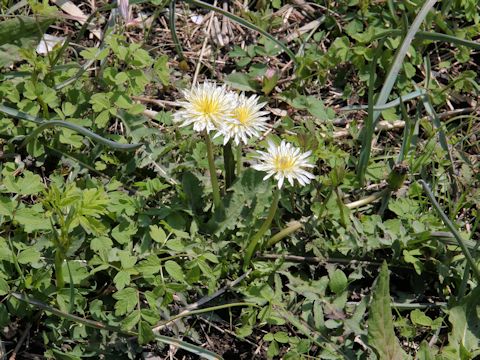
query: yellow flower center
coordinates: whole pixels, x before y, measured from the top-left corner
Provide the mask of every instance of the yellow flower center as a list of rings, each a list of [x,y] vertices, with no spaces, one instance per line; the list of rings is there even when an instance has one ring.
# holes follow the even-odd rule
[[[210,97],[204,97],[198,101],[196,105],[197,109],[197,111],[206,115],[211,115],[217,113],[219,110],[219,102],[214,99]]]
[[[285,171],[289,170],[294,167],[295,162],[293,157],[289,156],[276,156],[273,162],[275,167],[277,171]]]
[[[251,115],[249,110],[245,107],[237,107],[234,112],[234,115],[237,120],[241,123],[245,125],[249,123]]]

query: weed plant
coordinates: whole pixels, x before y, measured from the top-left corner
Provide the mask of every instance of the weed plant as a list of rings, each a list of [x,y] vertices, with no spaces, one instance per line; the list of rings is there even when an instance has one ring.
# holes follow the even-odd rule
[[[478,239],[479,183],[478,101],[480,9],[477,1],[336,1],[290,2],[284,0],[240,2],[165,1],[59,2],[2,0],[0,10],[0,354],[12,358],[78,359],[82,358],[123,359],[164,358],[189,359],[473,359],[480,356]]]

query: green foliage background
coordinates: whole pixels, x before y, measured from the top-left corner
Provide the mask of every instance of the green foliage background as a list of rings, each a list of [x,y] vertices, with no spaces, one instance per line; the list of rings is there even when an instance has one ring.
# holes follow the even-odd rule
[[[104,20],[104,37],[97,47],[86,37],[87,27],[55,17],[57,8],[44,2],[28,1],[10,17],[11,0],[1,1],[0,48],[0,323],[6,348],[27,329],[33,349],[47,358],[74,359],[83,357],[138,358],[148,351],[164,355],[172,341],[187,351],[208,358],[216,357],[201,347],[207,335],[230,339],[245,355],[259,349],[260,358],[307,359],[472,359],[479,355],[478,280],[455,236],[441,219],[418,180],[425,179],[477,265],[478,213],[480,201],[478,159],[478,58],[480,22],[479,7],[475,0],[438,1],[427,14],[406,53],[386,106],[374,109],[396,54],[424,1],[315,1],[308,21],[319,20],[315,27],[286,44],[295,61],[270,38],[257,35],[255,28],[281,39],[283,1],[259,1],[234,14],[242,19],[247,42],[215,47],[206,60],[224,59],[226,65],[202,69],[200,78],[224,82],[238,91],[260,94],[272,110],[272,139],[285,139],[304,151],[311,150],[317,179],[305,187],[287,187],[281,194],[280,207],[249,271],[243,271],[244,253],[250,239],[261,225],[272,200],[273,185],[251,168],[252,150],[264,148],[267,141],[244,148],[244,169],[230,188],[223,190],[224,212],[213,209],[205,142],[190,129],[177,127],[171,120],[181,89],[190,87],[196,62],[175,52],[179,46],[190,52],[186,26],[178,11],[206,13],[197,1],[177,5],[177,44],[157,39],[160,20],[176,14],[164,1],[134,1],[135,11],[151,11],[155,19],[138,37],[118,19],[107,21],[114,6],[100,7],[91,22]],[[43,57],[33,50],[43,32],[52,23],[72,30],[70,40]],[[302,228],[275,242],[267,240],[296,221]],[[365,135],[374,111],[381,113],[382,128]],[[210,345],[206,348],[226,359],[241,355]],[[222,171],[221,138],[215,141],[217,167]],[[43,122],[64,121],[68,126],[43,127]],[[361,152],[374,141],[365,163],[361,161]],[[402,131],[390,130],[387,126],[403,120]],[[187,305],[207,299],[198,309]],[[54,264],[61,264],[60,275],[55,276]]]

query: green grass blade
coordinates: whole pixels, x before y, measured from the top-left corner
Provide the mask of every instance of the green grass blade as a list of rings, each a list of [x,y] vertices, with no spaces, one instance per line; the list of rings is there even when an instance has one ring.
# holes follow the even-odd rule
[[[443,150],[447,152],[450,161],[453,168],[454,162],[453,156],[450,150],[448,144],[447,138],[439,118],[434,109],[427,94],[422,97],[422,103],[427,113],[431,119],[433,124],[438,131],[439,141],[441,146]]]
[[[0,104],[0,111],[16,118],[26,120],[35,123],[39,125],[34,131],[27,136],[22,145],[23,146],[38,135],[39,133],[48,128],[55,127],[64,127],[77,132],[97,142],[116,150],[127,151],[135,150],[144,145],[142,144],[121,144],[107,139],[81,126],[59,120],[52,120],[48,121],[44,119],[36,117],[12,108],[10,108]]]
[[[374,121],[373,114],[374,116],[374,88],[377,62],[380,56],[383,45],[383,40],[381,40],[377,48],[376,48],[372,62],[370,65],[370,69],[368,88],[368,114],[365,125],[364,129],[361,133],[360,137],[364,139],[365,138],[371,139],[373,136],[374,128],[376,128],[372,125]],[[366,172],[368,166],[369,156],[371,148],[371,140],[368,142],[363,141],[362,152],[361,150],[358,166],[358,179],[361,185],[362,183],[363,185]]]
[[[416,34],[419,30],[420,26],[437,0],[427,0],[415,18],[400,46],[395,56],[381,90],[376,101],[375,106],[380,106],[386,103],[395,83],[400,70],[409,47]],[[375,127],[381,112],[372,109],[372,114],[369,113],[369,120],[367,122],[361,137],[362,145],[358,167],[358,178],[361,184],[363,184],[366,170],[369,161],[371,148],[371,144]]]
[[[415,39],[431,41],[443,42],[447,42],[459,46],[464,46],[478,50],[480,47],[480,43],[470,40],[459,38],[452,35],[445,34],[431,31],[418,31],[415,35]],[[373,38],[373,40],[389,37],[396,37],[402,35],[402,30],[396,29],[387,30],[377,34]]]
[[[276,43],[291,59],[296,66],[297,62],[294,54],[287,46],[277,39],[270,34],[259,27],[242,18],[222,9],[199,0],[186,0],[187,3],[190,3],[208,10],[217,12],[227,17],[231,20],[249,29],[257,32],[266,37],[270,40]]]
[[[412,130],[410,117],[407,112],[405,105],[401,101],[400,106],[402,115],[404,122],[405,120],[405,125],[403,135],[402,145],[396,163],[399,164],[406,158],[410,148],[411,138],[411,130]]]
[[[396,15],[395,2],[392,0],[388,0],[387,3],[390,13],[394,21],[397,25],[400,23],[400,20],[397,14]]]
[[[49,312],[59,317],[67,319],[74,322],[82,324],[88,327],[115,332],[124,336],[132,336],[137,337],[138,333],[131,331],[126,331],[114,326],[108,325],[100,322],[87,319],[74,315],[66,313],[58,309],[31,298],[19,293],[13,292],[10,295],[21,301],[25,302],[38,308]],[[197,355],[209,360],[217,360],[222,359],[219,355],[195,345],[193,345],[177,339],[157,334],[154,334],[156,339],[166,344],[176,346]]]
[[[281,306],[275,306],[274,309],[277,314],[281,317],[287,321],[292,325],[301,333],[311,341],[318,346],[325,349],[333,351],[342,356],[346,359],[350,359],[347,355],[339,346],[328,339],[323,335],[319,332],[316,332],[303,322],[300,317],[295,315],[288,310]]]
[[[37,124],[41,124],[44,120],[31,115],[21,111],[9,107],[3,106],[5,105],[0,104],[0,112],[2,112],[13,117],[20,119],[26,120]]]
[[[417,180],[422,186],[425,192],[429,198],[433,206],[445,225],[451,232],[455,238],[465,257],[468,263],[471,268],[478,283],[480,283],[480,272],[478,267],[475,261],[469,251],[466,243],[456,228],[451,221],[444,212],[435,198],[430,188],[426,182],[422,180]]]
[[[234,307],[238,307],[238,306],[242,307],[246,306],[247,307],[251,307],[262,308],[256,304],[252,303],[239,302],[237,303],[229,303],[221,305],[204,308],[196,310],[187,311],[183,311],[176,315],[171,317],[167,320],[163,321],[157,325],[156,325],[154,329],[162,327],[169,323],[184,317],[188,317],[218,310]]]
[[[450,35],[435,32],[419,31],[415,37],[424,40],[428,40],[446,42],[450,43],[455,45],[464,46],[478,50],[480,49],[480,43],[474,41],[463,39]]]
[[[235,163],[233,154],[231,141],[228,142],[228,143],[223,146],[224,172],[225,170],[225,189],[229,189],[235,179]]]
[[[184,56],[182,47],[177,35],[176,26],[176,0],[171,0],[169,7],[169,25],[172,38],[173,41],[175,46],[175,49],[177,53],[180,58],[180,60],[184,60],[185,58]]]
[[[382,111],[400,105],[401,102],[405,102],[422,96],[428,93],[423,89],[418,89],[410,93],[404,95],[380,106],[374,106],[373,109],[375,111]],[[339,111],[345,111],[364,110],[368,109],[368,105],[353,105],[340,108]]]
[[[74,283],[71,270],[67,259],[65,261],[67,267],[69,278],[69,288],[70,302],[69,313],[73,313],[75,308],[75,290]],[[52,228],[53,230],[53,225]]]
[[[26,145],[30,141],[35,138],[44,130],[49,128],[58,127],[63,127],[77,132],[101,144],[109,147],[116,150],[125,151],[130,151],[135,150],[144,145],[139,143],[135,144],[122,144],[106,139],[87,129],[77,125],[63,121],[57,120],[51,120],[46,122],[45,122],[40,125],[26,137],[21,146],[22,147]]]
[[[98,48],[97,52],[95,53],[94,58],[89,60],[82,65],[75,75],[59,84],[54,85],[54,90],[59,90],[77,81],[92,65],[103,50],[104,50],[105,46],[102,45],[102,46]]]
[[[160,341],[166,344],[175,346],[183,349],[193,354],[195,354],[205,359],[210,360],[221,360],[222,358],[221,356],[210,351],[189,343],[170,337],[158,334],[154,334],[155,338]]]

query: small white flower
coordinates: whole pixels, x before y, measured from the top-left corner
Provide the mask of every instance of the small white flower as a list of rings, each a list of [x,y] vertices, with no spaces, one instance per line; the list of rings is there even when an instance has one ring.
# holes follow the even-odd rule
[[[233,110],[235,106],[235,98],[232,93],[227,90],[225,86],[218,87],[214,83],[204,82],[205,83],[193,86],[191,90],[186,90],[182,91],[185,101],[178,101],[177,104],[184,108],[174,114],[174,121],[183,123],[179,126],[187,126],[192,124],[195,131],[201,132],[205,130],[209,132],[213,130],[218,130],[221,124],[226,121],[232,121],[233,114]]]
[[[267,111],[261,111],[262,107],[264,107],[266,103],[258,103],[258,96],[254,95],[247,97],[243,94],[239,95],[235,95],[236,99],[236,105],[233,114],[233,120],[228,120],[224,121],[220,124],[218,136],[223,135],[225,145],[231,138],[238,146],[242,140],[244,144],[247,144],[249,137],[257,137],[267,129]]]
[[[278,187],[281,188],[286,178],[292,186],[295,179],[303,186],[309,183],[315,176],[303,168],[312,168],[315,166],[308,161],[311,151],[301,153],[299,149],[284,141],[278,146],[269,141],[268,152],[259,151],[259,156],[256,157],[262,162],[252,166],[254,169],[267,172],[267,174],[264,178],[264,181],[272,176],[278,181]]]

